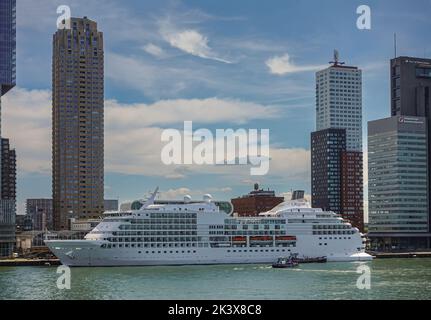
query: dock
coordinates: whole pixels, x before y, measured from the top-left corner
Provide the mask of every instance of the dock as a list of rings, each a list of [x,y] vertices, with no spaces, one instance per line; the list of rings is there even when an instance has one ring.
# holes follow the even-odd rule
[[[431,258],[431,252],[401,252],[403,253],[397,252],[398,253],[392,252],[368,252],[369,254],[373,256],[377,259],[389,259],[402,258],[400,259],[409,258]]]
[[[18,267],[29,266],[57,266],[61,265],[61,264],[60,260],[56,259],[10,259],[6,260],[0,260],[0,267],[15,267],[20,266]]]

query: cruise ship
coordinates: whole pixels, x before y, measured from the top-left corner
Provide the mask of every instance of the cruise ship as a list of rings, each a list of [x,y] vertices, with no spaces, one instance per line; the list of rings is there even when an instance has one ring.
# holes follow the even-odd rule
[[[104,219],[82,240],[45,240],[46,244],[64,265],[73,267],[120,266],[145,266],[235,264],[247,264],[274,263],[278,258],[295,255],[299,258],[307,258],[326,257],[328,262],[339,261],[368,261],[373,258],[365,252],[364,235],[337,214],[313,208],[304,199],[285,202],[257,217],[235,217],[215,203],[210,195],[205,195],[203,201],[193,203],[190,196],[186,196],[181,202],[159,204],[155,202],[157,191],[137,210],[132,210],[106,213]]]

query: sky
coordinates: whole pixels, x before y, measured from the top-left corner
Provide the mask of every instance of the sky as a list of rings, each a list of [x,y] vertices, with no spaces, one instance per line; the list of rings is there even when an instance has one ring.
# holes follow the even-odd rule
[[[17,152],[18,187],[18,213],[24,213],[26,198],[51,197],[51,72],[52,36],[56,29],[58,5],[70,5],[72,17],[87,17],[98,22],[99,29],[104,33],[105,49],[105,198],[118,199],[122,202],[143,198],[148,192],[160,186],[162,198],[182,198],[186,193],[198,200],[208,192],[221,201],[250,192],[255,182],[288,196],[291,189],[303,189],[310,194],[310,133],[315,130],[315,72],[328,66],[335,48],[339,50],[341,60],[363,69],[364,146],[366,151],[366,121],[389,117],[389,60],[394,57],[393,34],[397,33],[399,55],[431,57],[430,28],[431,1],[381,0],[329,0],[325,1],[297,0],[243,0],[229,1],[127,0],[123,1],[105,0],[17,0],[17,87],[5,96],[2,102],[2,135],[10,139]],[[265,176],[251,176],[248,166],[165,166],[161,160],[161,133],[168,128],[182,129],[184,121],[193,121],[195,129],[270,129],[270,172]],[[370,5],[372,21],[371,30],[359,30],[355,24],[359,15],[355,12],[360,5]]]

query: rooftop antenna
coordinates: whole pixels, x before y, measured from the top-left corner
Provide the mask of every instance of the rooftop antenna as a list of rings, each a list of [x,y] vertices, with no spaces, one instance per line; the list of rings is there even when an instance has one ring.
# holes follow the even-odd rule
[[[333,64],[333,66],[341,66],[345,64],[345,62],[340,62],[339,56],[339,52],[336,48],[334,51],[334,56],[333,59],[335,60],[328,63]]]
[[[394,33],[394,48],[395,58],[397,58],[397,35],[398,34]]]

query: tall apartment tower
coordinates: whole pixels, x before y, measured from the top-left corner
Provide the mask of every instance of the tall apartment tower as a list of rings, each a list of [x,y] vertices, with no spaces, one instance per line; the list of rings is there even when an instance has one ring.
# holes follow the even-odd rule
[[[7,139],[1,139],[0,172],[1,189],[0,192],[1,196],[0,201],[0,257],[6,257],[12,254],[15,242],[15,221],[16,217],[15,180],[13,173],[15,169],[11,167],[11,162],[14,166],[14,159],[15,155],[14,151],[9,152],[9,144]],[[1,0],[0,3],[0,139],[1,137],[1,100],[4,95],[15,86],[16,82],[16,0]],[[11,169],[11,172],[5,169]],[[4,174],[8,175],[5,178]]]
[[[53,110],[52,114],[53,130],[53,196],[54,230],[68,230],[70,218],[88,219],[101,217],[104,210],[104,63],[103,34],[97,28],[97,23],[85,17],[83,18],[71,18],[70,29],[60,29],[54,34],[53,41]]]
[[[338,53],[335,51],[333,64],[329,67],[316,73],[316,131],[332,128],[346,129],[346,147],[348,151],[358,151],[362,153],[362,71],[356,67],[348,66],[341,62],[339,62]]]
[[[374,121],[369,123],[369,173],[370,231],[369,236],[374,246],[379,249],[419,249],[431,247],[431,199],[430,195],[431,167],[431,59],[408,57],[393,58],[390,63],[391,73],[391,118]]]
[[[312,205],[336,212],[341,215],[362,231],[363,227],[363,162],[362,139],[362,72],[358,67],[348,66],[339,61],[339,53],[335,51],[334,60],[329,67],[316,73],[316,132],[312,133],[311,144],[312,168]]]
[[[341,177],[342,169],[341,165],[342,158],[342,154],[346,149],[346,129],[326,129],[317,132],[313,132],[311,136],[311,159],[312,163],[311,167],[312,181],[312,206],[316,208],[321,208],[324,210],[333,211],[339,214],[342,212]]]

